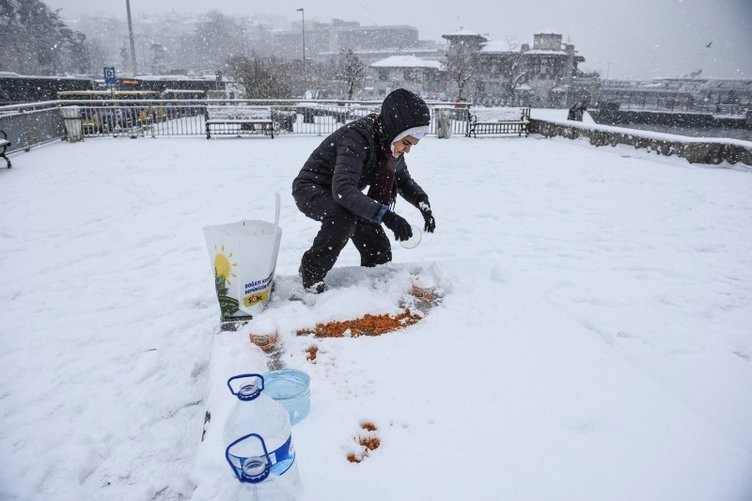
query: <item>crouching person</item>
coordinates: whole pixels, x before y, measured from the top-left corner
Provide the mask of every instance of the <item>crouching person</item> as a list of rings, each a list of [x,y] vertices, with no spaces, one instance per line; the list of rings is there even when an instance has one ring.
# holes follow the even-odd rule
[[[341,127],[329,136],[314,150],[293,182],[292,193],[298,208],[308,217],[320,222],[321,226],[310,249],[303,254],[299,271],[305,288],[314,292],[324,291],[324,278],[334,265],[342,249],[351,239],[360,254],[362,266],[372,267],[392,260],[390,241],[382,227],[382,223],[393,233],[396,240],[403,241],[412,237],[412,229],[407,221],[393,211],[397,193],[419,209],[425,221],[425,231],[434,232],[435,222],[427,195],[409,173],[404,157],[427,133],[430,120],[429,110],[425,102],[416,95],[404,89],[398,89],[389,94],[384,100],[379,114],[371,114]]]

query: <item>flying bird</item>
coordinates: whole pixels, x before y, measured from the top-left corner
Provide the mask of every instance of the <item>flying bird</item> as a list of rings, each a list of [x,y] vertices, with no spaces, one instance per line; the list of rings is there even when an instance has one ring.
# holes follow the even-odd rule
[[[713,42],[714,41],[711,41],[705,45],[708,48],[710,48]]]

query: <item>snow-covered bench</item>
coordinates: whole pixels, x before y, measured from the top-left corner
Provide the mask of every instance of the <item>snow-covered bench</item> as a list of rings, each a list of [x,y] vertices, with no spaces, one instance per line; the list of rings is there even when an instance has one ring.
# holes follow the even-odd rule
[[[483,121],[479,120],[477,115],[470,114],[470,121],[467,133],[467,137],[477,137],[478,134],[485,135],[512,135],[516,134],[521,137],[524,134],[526,138],[529,133],[530,108],[522,108],[520,119],[516,120],[511,120],[505,119],[493,121]]]
[[[239,136],[243,134],[263,134],[274,138],[274,126],[271,108],[259,106],[207,106],[205,116],[205,127],[207,139],[210,139],[212,135],[234,135]]]
[[[0,157],[4,159],[7,164],[7,168],[11,168],[12,164],[6,155],[6,149],[12,144],[7,139],[7,135],[4,131],[0,130],[0,134],[3,136],[0,140],[0,146],[1,150],[0,153]]]

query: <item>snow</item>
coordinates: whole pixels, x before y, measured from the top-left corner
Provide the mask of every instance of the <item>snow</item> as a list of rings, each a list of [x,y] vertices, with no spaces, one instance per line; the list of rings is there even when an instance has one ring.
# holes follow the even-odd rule
[[[512,120],[521,120],[522,108],[518,107],[470,107],[470,113],[476,116],[479,122],[507,121]]]
[[[484,53],[519,53],[519,50],[513,50],[510,46],[510,42],[499,40],[491,40],[483,44],[479,52]]]
[[[378,67],[393,68],[397,67],[418,68],[433,68],[441,70],[443,67],[442,63],[438,61],[431,61],[422,59],[412,55],[393,55],[375,62],[371,64],[371,67]]]
[[[185,75],[181,74],[175,74],[171,75],[141,75],[134,77],[140,80],[159,81],[189,80],[194,80],[201,79],[209,81],[216,81],[217,77],[218,76],[209,74],[208,75],[192,76]]]
[[[444,37],[458,37],[462,36],[475,37],[482,37],[482,35],[476,32],[470,31],[463,28],[445,35],[441,35]]]
[[[541,108],[532,108],[530,116],[534,119],[544,120],[550,122],[576,126],[584,124],[596,124],[589,112],[585,111],[583,115],[583,121],[580,123],[576,123],[567,119],[569,109]],[[614,129],[618,129],[618,132],[625,133],[639,134],[641,137],[643,131],[638,131],[634,129],[630,129],[623,127],[614,127]]]
[[[752,149],[752,141],[732,138],[704,137],[694,137],[635,129],[631,129],[624,127],[597,124],[587,111],[583,118],[583,122],[577,123],[566,119],[568,109],[555,109],[535,108],[531,110],[531,118],[544,120],[553,123],[586,129],[625,134],[631,134],[636,136],[658,140],[671,141],[677,141],[687,143],[703,143],[732,144],[750,149]]]
[[[548,55],[568,55],[567,51],[562,50],[540,49],[532,49],[524,52],[525,54]]]
[[[77,80],[83,77],[82,76],[62,75],[58,76],[58,75],[53,76],[47,75],[22,75],[15,72],[5,71],[0,71],[0,78],[11,78],[34,79],[39,79],[62,80]],[[87,76],[82,78],[88,78]]]
[[[364,271],[352,246],[346,248],[329,278],[333,288],[305,303],[277,303],[258,319],[257,329],[277,329],[285,348],[284,363],[311,375],[311,414],[292,429],[306,499],[413,499],[744,500],[752,498],[752,344],[749,327],[752,320],[752,178],[749,173],[694,165],[626,147],[593,148],[584,140],[530,138],[424,139],[408,156],[411,173],[429,193],[438,228],[411,251],[394,244],[394,263]],[[232,400],[223,385],[229,374],[266,370],[266,357],[241,334],[218,333],[218,308],[202,226],[246,219],[273,220],[275,190],[282,194],[282,241],[277,271],[280,294],[296,286],[299,260],[318,227],[299,213],[289,192],[291,181],[320,137],[282,137],[274,139],[98,139],[76,144],[58,143],[14,156],[14,169],[0,171],[1,198],[0,319],[0,499],[225,499],[235,486],[218,437]],[[314,321],[388,310],[417,275],[442,289],[445,299],[420,322],[402,332],[381,336],[322,340],[295,336],[293,330]],[[358,465],[346,461],[366,420],[375,424],[382,445]],[[418,211],[400,200],[396,210],[413,222],[421,221]],[[305,350],[313,344],[320,349],[315,363],[305,360]],[[213,415],[201,443],[206,409]]]

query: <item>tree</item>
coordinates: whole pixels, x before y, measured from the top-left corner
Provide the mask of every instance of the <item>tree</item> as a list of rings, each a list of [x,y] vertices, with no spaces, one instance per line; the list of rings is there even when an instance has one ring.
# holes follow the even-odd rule
[[[344,82],[347,88],[347,99],[352,101],[352,96],[354,92],[362,87],[365,74],[365,69],[363,64],[356,54],[350,49],[341,51],[336,74],[336,78]]]
[[[89,47],[87,43],[86,36],[81,33],[75,32],[71,32],[70,38],[68,41],[68,48],[70,55],[71,64],[74,72],[82,74],[89,72],[91,65],[91,59]]]
[[[122,68],[127,68],[130,63],[129,64],[130,58],[130,53],[128,48],[124,45],[122,45],[119,50],[120,66]]]
[[[0,69],[25,73],[58,74],[62,72],[88,72],[88,58],[86,54],[86,36],[67,27],[60,17],[57,11],[51,11],[41,0],[0,0],[0,47],[4,48],[0,54]]]
[[[244,44],[241,27],[234,18],[227,16],[216,10],[213,10],[204,15],[204,20],[197,24],[196,30],[189,39],[191,55],[201,70],[214,72],[227,66],[228,61],[237,56],[241,56]]]
[[[333,79],[331,75],[337,75],[338,70],[339,60],[332,58],[327,58],[326,60],[320,61],[307,61],[306,74],[307,81],[304,89],[310,91],[312,96],[317,99],[333,99],[342,97],[341,82]]]
[[[476,54],[461,41],[447,54],[445,63],[448,78],[457,86],[458,91],[457,100],[464,100],[462,94],[464,90],[468,85],[470,81],[477,77],[479,73],[479,66]]]
[[[246,97],[250,99],[279,99],[290,98],[292,94],[289,75],[285,66],[274,57],[264,58],[254,53],[250,57],[238,56],[231,59],[229,64],[236,79],[242,83],[246,91]]]
[[[151,64],[153,74],[163,74],[166,69],[164,63],[165,56],[166,50],[163,44],[152,42],[150,47],[152,52],[152,66]]]
[[[518,44],[514,39],[507,37],[506,40],[508,51],[506,55],[502,71],[504,91],[510,105],[515,106],[515,90],[527,75],[527,70],[522,63],[522,56],[523,52],[520,49]]]

